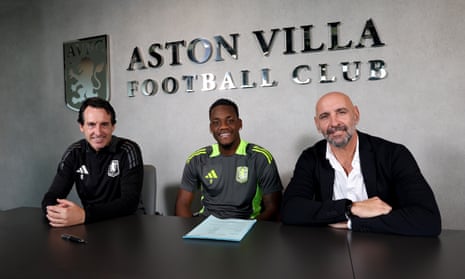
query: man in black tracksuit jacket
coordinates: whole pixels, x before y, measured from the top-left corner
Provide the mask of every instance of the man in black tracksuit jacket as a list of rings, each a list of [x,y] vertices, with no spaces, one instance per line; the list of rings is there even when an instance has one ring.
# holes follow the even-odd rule
[[[57,173],[49,189],[43,198],[42,203],[43,211],[51,226],[56,227],[62,227],[91,222],[132,214],[136,211],[139,204],[143,178],[143,161],[139,146],[134,141],[114,136],[113,133],[116,121],[114,110],[107,101],[97,98],[91,98],[84,101],[79,113],[78,121],[85,138],[73,144],[66,150],[58,167]],[[82,204],[82,208],[76,204],[66,199],[74,184]]]

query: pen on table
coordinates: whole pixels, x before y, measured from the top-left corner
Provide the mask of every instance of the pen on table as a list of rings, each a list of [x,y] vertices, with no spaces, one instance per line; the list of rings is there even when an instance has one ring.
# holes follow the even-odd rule
[[[62,234],[61,237],[62,239],[77,243],[85,244],[86,242],[87,241],[83,239],[76,236],[75,236],[68,234]]]

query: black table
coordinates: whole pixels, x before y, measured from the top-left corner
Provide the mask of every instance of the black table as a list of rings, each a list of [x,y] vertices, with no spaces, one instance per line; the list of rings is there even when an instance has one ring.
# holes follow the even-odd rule
[[[271,222],[258,222],[240,243],[203,240],[186,240],[181,237],[200,222],[200,218],[185,219],[171,216],[137,215],[67,228],[49,228],[39,208],[19,208],[0,212],[0,278],[137,278],[184,279],[273,278],[288,279],[311,278],[373,278],[377,279],[392,278],[463,278],[465,273],[465,231],[444,230],[439,238],[410,237],[352,232],[322,228],[287,226]],[[76,244],[60,239],[63,233],[73,234],[87,239],[87,244]]]
[[[20,208],[0,213],[0,278],[55,278],[59,276],[69,278],[150,278],[171,279],[184,278],[188,279],[207,278],[223,279],[230,278],[353,278],[347,242],[347,232],[334,230],[287,226],[271,222],[258,222],[240,243],[202,240],[186,240],[181,237],[202,220],[198,218],[187,219],[175,217],[148,215],[129,216],[87,225],[81,225],[68,228],[49,228],[42,216],[40,209],[34,208]],[[63,233],[73,234],[84,238],[89,242],[83,245],[69,242],[61,239]]]
[[[388,279],[418,278],[427,279],[465,278],[465,231],[453,230],[443,230],[439,238],[412,237],[377,234],[349,233],[349,244],[355,278],[366,279]]]

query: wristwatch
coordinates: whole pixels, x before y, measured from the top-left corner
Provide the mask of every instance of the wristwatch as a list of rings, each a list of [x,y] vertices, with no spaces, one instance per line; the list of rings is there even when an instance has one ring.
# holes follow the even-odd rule
[[[349,220],[350,220],[350,219],[353,215],[351,210],[352,208],[352,203],[353,205],[352,201],[348,200],[346,203],[345,214],[346,219]]]
[[[353,204],[351,200],[348,200],[346,204],[345,211],[345,216],[347,220],[347,228],[350,230],[352,230],[352,222],[351,218],[353,215],[351,210],[352,208],[352,204]]]

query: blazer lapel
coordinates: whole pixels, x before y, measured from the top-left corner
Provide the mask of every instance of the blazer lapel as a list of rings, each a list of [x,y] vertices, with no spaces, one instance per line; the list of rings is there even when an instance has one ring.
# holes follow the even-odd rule
[[[320,159],[321,164],[319,167],[319,172],[320,188],[322,200],[330,200],[333,198],[334,182],[335,177],[334,170],[326,158],[326,141],[324,141],[324,144],[321,144],[318,149],[318,156]]]
[[[372,147],[365,134],[361,133],[357,131],[359,136],[359,152],[361,168],[367,192],[369,198],[377,195],[376,184],[377,186],[376,175],[376,164],[375,155],[373,151]]]

